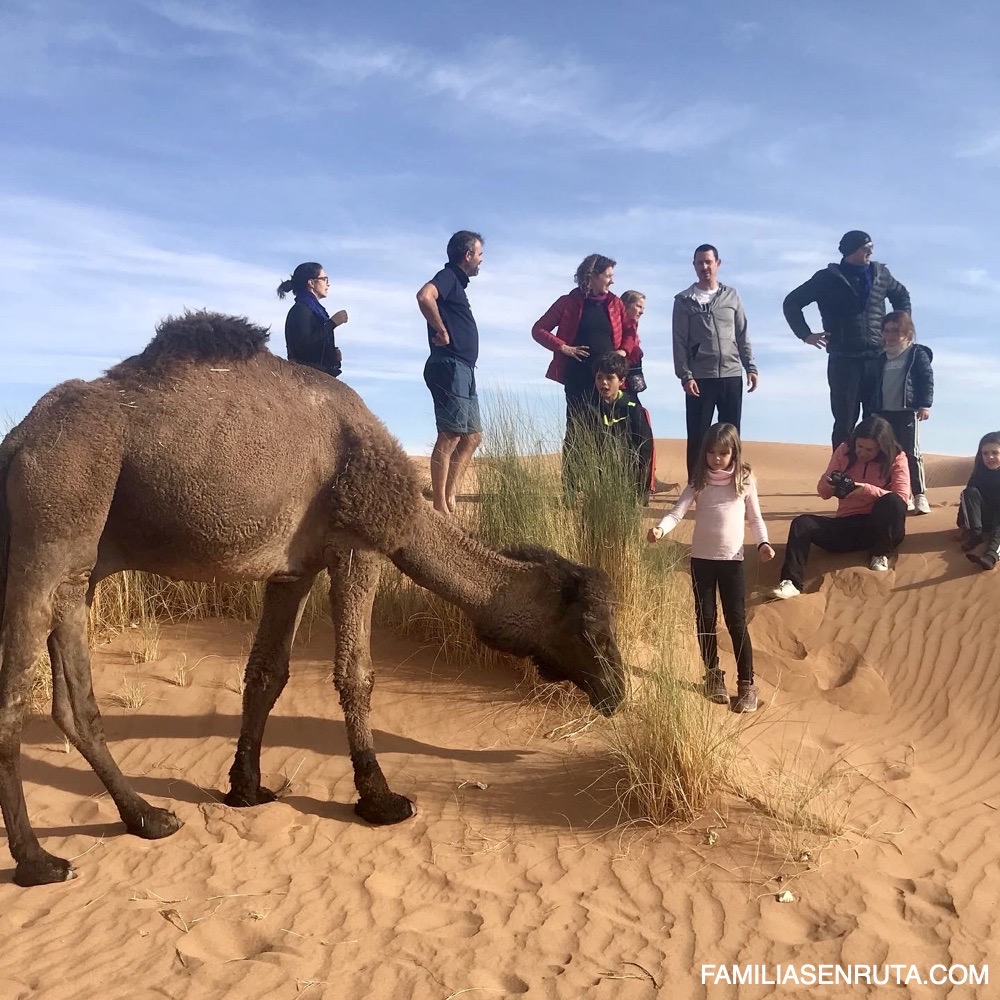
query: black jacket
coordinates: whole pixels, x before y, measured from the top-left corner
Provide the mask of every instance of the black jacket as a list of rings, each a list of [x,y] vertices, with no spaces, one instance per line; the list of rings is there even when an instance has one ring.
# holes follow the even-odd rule
[[[934,386],[932,364],[933,355],[931,349],[924,345],[915,343],[910,352],[905,374],[903,410],[929,409],[932,405]],[[887,358],[884,351],[879,360],[880,365],[874,408],[875,412],[882,408],[882,375]]]
[[[838,264],[832,263],[788,294],[783,303],[784,316],[795,335],[804,341],[812,332],[803,315],[802,308],[814,302],[818,305],[824,330],[829,334],[827,350],[831,355],[854,358],[877,357],[882,349],[881,322],[885,314],[885,299],[889,300],[895,310],[910,312],[910,297],[906,288],[892,276],[884,264],[872,261],[873,283],[865,308],[861,304],[858,287],[846,276]]]
[[[652,480],[653,448],[653,436],[646,412],[634,395],[622,391],[616,399],[610,403],[597,399],[597,412],[599,432],[606,434],[608,443],[613,442],[621,449],[633,474],[637,497],[644,505],[648,503]]]
[[[286,351],[289,360],[315,368],[336,377],[341,373],[341,353],[335,343],[333,320],[324,320],[301,302],[296,302],[288,312],[285,325]]]
[[[991,470],[981,465],[974,469],[966,487],[974,487],[978,489],[986,503],[994,511],[1000,511],[1000,470]]]

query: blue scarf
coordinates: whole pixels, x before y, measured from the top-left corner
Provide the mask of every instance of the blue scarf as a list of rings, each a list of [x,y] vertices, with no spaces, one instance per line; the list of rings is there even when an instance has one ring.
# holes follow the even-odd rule
[[[854,279],[860,283],[859,298],[862,310],[866,305],[872,288],[874,267],[871,263],[867,265],[849,263],[845,260],[841,260],[840,267],[842,271],[849,279]]]
[[[328,312],[315,295],[308,290],[294,296],[296,304],[303,304],[312,312],[326,323],[330,318]]]

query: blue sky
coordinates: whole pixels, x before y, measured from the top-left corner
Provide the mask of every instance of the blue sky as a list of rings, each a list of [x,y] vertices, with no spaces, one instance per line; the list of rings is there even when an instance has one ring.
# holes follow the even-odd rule
[[[351,313],[340,337],[347,379],[411,451],[426,451],[435,438],[429,396],[420,378],[427,338],[413,294],[443,264],[445,241],[459,227],[485,233],[485,264],[468,289],[483,341],[478,377],[482,392],[502,389],[558,413],[562,390],[542,378],[550,355],[530,338],[530,325],[570,284],[577,262],[592,251],[618,259],[615,291],[638,287],[649,296],[641,330],[649,389],[644,395],[657,436],[683,436],[683,397],[672,371],[669,330],[672,295],[692,282],[691,252],[702,241],[720,246],[723,280],[743,296],[762,382],[743,407],[745,438],[827,443],[830,427],[823,355],[793,338],[780,313],[784,294],[830,260],[845,229],[871,232],[876,254],[911,291],[919,339],[934,348],[938,396],[922,437],[925,451],[964,454],[1000,422],[998,361],[1000,101],[992,4],[732,2],[714,4],[481,2],[375,3],[5,0],[0,13],[0,411],[19,419],[42,392],[67,377],[89,378],[145,345],[158,319],[189,306],[239,313],[272,327],[272,349],[284,354],[283,316],[274,288],[301,260],[319,260],[333,279],[328,305]]]

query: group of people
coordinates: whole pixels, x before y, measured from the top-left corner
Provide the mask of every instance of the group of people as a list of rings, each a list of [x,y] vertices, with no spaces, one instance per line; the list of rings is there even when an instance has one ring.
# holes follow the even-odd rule
[[[852,229],[839,242],[840,261],[829,264],[787,295],[782,310],[793,333],[804,343],[825,351],[833,422],[831,459],[816,488],[820,497],[839,501],[835,517],[801,514],[792,520],[775,597],[785,599],[801,594],[811,545],[835,552],[867,551],[871,571],[884,572],[904,536],[906,512],[930,512],[918,439],[918,425],[929,417],[933,399],[932,351],[916,341],[908,290],[873,258],[869,234]],[[706,696],[741,713],[757,709],[742,567],[745,524],[748,520],[762,561],[773,559],[752,473],[740,454],[743,385],[752,394],[760,383],[740,294],[717,280],[722,260],[716,246],[702,243],[693,251],[694,282],[673,298],[672,342],[675,373],[685,397],[687,485],[671,511],[648,534],[652,543],[670,531],[693,504],[696,508],[691,571]],[[553,354],[545,376],[563,385],[566,403],[565,471],[585,427],[610,441],[631,468],[637,501],[644,503],[657,484],[649,415],[637,398],[646,387],[638,325],[645,308],[645,293],[629,290],[619,298],[611,291],[616,261],[602,254],[589,254],[576,269],[574,289],[558,298],[531,328],[532,338]],[[466,291],[483,260],[483,235],[465,230],[453,234],[447,245],[447,263],[417,293],[417,304],[426,322],[429,350],[423,377],[433,399],[437,435],[430,462],[434,508],[446,516],[454,513],[460,483],[482,436],[475,376],[480,337]],[[348,320],[345,310],[330,316],[321,301],[329,292],[329,279],[318,263],[303,263],[277,291],[296,294],[285,325],[288,358],[338,376],[342,365],[334,330]],[[1000,432],[984,436],[958,512],[962,548],[981,569],[992,569],[1000,558]],[[719,594],[738,664],[737,695],[731,700],[718,660],[715,594]],[[802,309],[817,304],[823,329],[811,331]]]

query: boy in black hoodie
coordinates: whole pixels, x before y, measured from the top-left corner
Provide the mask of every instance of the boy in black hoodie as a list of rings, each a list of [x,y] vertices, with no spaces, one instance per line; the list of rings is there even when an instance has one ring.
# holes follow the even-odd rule
[[[960,497],[958,517],[958,526],[963,532],[962,547],[966,552],[968,559],[984,570],[993,570],[1000,556],[1000,432],[992,432],[985,435],[980,441],[972,475]],[[981,553],[974,552],[976,548],[985,541],[985,546]]]
[[[653,440],[651,428],[644,409],[633,394],[626,392],[623,387],[628,373],[628,361],[613,351],[598,358],[593,366],[597,399],[595,417],[598,440],[613,441],[620,454],[624,455],[633,473],[637,499],[644,505],[648,503],[652,476]]]

